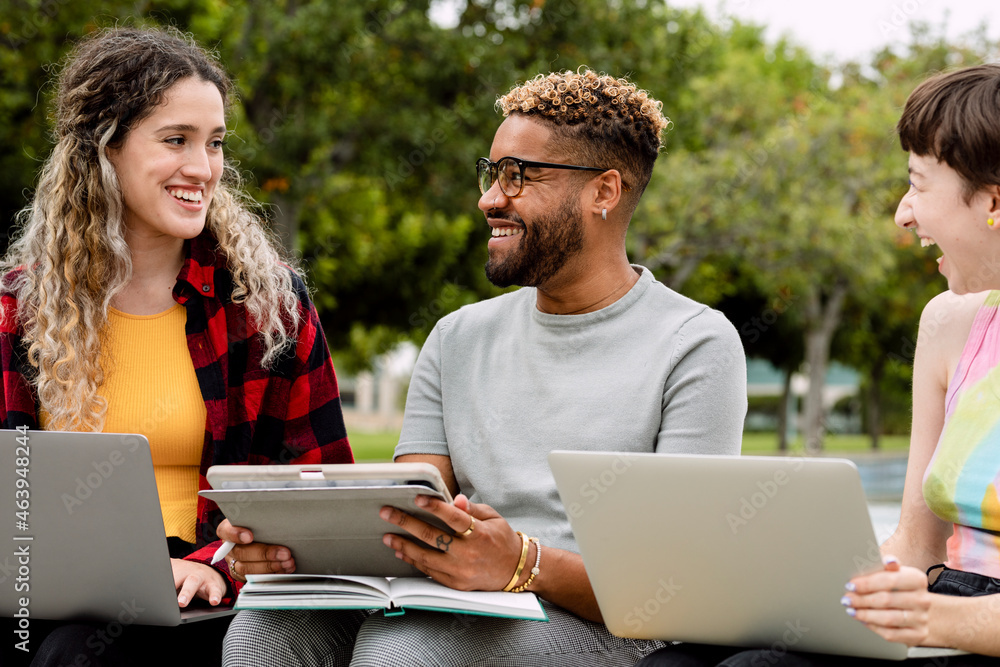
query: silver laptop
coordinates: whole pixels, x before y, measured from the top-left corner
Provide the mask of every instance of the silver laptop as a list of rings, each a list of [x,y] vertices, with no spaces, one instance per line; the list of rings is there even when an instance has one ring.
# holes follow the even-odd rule
[[[116,621],[126,624],[170,626],[236,612],[223,608],[200,608],[183,611],[178,607],[148,441],[142,435],[0,430],[0,486],[4,508],[0,537],[7,546],[0,553],[0,616],[33,619]]]
[[[812,652],[900,660],[908,657],[907,646],[886,641],[847,614],[839,601],[850,577],[882,568],[881,557],[856,467],[849,460],[553,451],[548,458],[606,625],[614,634],[625,637]],[[951,655],[958,651],[912,648],[908,656]]]

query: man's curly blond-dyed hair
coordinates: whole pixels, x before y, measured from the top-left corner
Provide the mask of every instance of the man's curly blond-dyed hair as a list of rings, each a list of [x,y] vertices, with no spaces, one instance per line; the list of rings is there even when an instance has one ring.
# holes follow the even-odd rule
[[[5,274],[2,289],[18,298],[17,313],[1,313],[20,322],[41,410],[48,414],[48,429],[101,431],[108,406],[100,391],[107,359],[101,348],[111,302],[128,284],[132,275],[131,253],[125,238],[124,199],[117,174],[107,155],[107,148],[121,146],[131,128],[150,115],[175,83],[190,77],[215,84],[227,107],[232,84],[216,60],[188,37],[174,30],[118,28],[99,32],[80,43],[70,55],[59,79],[55,116],[54,150],[43,166],[32,203],[19,216],[21,227],[0,267]],[[292,341],[299,323],[298,299],[291,274],[253,208],[254,204],[241,192],[238,172],[228,164],[208,208],[206,223],[233,278],[232,301],[244,304],[265,348],[262,365],[272,364]]]
[[[661,134],[671,123],[662,113],[662,103],[652,98],[649,93],[623,78],[616,78],[583,68],[578,72],[569,71],[541,74],[499,97],[496,104],[506,117],[517,112],[554,125],[556,146],[566,157],[585,165],[617,169],[632,191],[623,194],[625,202],[633,209],[649,181],[661,144]]]

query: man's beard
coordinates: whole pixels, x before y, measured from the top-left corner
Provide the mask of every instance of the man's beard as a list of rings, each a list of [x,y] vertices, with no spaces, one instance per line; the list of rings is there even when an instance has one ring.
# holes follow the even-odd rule
[[[506,252],[502,259],[495,256],[501,253],[491,251],[485,267],[486,278],[497,287],[522,286],[539,286],[551,279],[567,262],[582,249],[584,233],[580,208],[567,203],[551,216],[536,218],[530,227],[525,226],[522,219],[514,213],[507,216],[493,215],[493,219],[504,219],[521,225],[523,230],[517,243],[518,248]]]

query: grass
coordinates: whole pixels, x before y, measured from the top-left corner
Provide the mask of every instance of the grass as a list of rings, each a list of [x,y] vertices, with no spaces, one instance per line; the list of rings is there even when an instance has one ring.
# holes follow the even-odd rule
[[[389,461],[399,437],[399,431],[373,432],[349,432],[349,439],[357,461]],[[824,442],[824,453],[841,455],[864,453],[870,451],[870,439],[865,435],[831,435],[827,436]],[[777,435],[773,432],[744,433],[743,442],[743,454],[764,454],[777,453]],[[904,452],[908,449],[909,441],[908,436],[883,436],[880,442],[880,451]],[[790,453],[804,453],[804,442],[799,439],[790,443]]]
[[[824,440],[823,449],[824,453],[835,454],[857,454],[871,451],[871,440],[867,435],[857,434],[828,434]],[[744,434],[742,452],[748,454],[768,454],[777,452],[777,434],[773,432],[753,432]],[[907,452],[909,445],[909,436],[903,435],[884,436],[880,439],[878,451],[898,452]],[[805,449],[803,439],[799,438],[789,443],[791,453],[804,453]]]
[[[393,452],[399,438],[399,431],[373,432],[364,432],[359,431],[347,433],[356,461],[361,462],[391,461]]]

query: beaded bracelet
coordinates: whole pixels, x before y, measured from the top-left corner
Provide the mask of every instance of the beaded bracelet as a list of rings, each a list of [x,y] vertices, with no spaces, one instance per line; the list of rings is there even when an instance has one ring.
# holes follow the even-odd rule
[[[536,561],[534,566],[530,571],[530,575],[524,584],[513,589],[512,592],[519,593],[524,591],[528,588],[539,573],[540,557],[541,548],[539,539],[531,536],[530,541],[534,543],[536,547]]]
[[[518,530],[516,534],[522,539],[522,550],[519,562],[515,572],[511,580],[502,590],[505,592],[510,592],[520,577],[524,567],[529,547],[529,538],[521,532]]]

